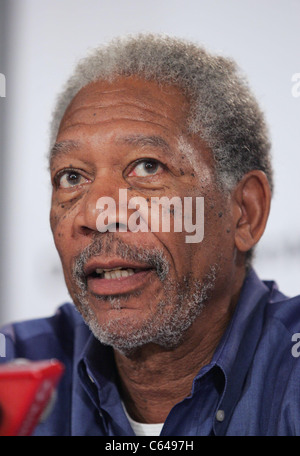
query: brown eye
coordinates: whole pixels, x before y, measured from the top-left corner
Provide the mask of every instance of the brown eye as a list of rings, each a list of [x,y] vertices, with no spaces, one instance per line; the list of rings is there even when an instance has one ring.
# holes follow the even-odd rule
[[[130,177],[134,176],[139,177],[145,177],[158,174],[158,173],[162,172],[163,169],[161,164],[155,160],[148,159],[146,160],[141,160],[133,169],[130,173],[129,175]]]
[[[57,186],[63,188],[71,188],[87,182],[88,180],[81,175],[81,174],[75,171],[66,171],[58,175],[57,178]]]

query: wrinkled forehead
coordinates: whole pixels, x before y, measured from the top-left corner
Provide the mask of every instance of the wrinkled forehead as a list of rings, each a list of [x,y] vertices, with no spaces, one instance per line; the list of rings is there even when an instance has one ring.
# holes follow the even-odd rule
[[[151,119],[151,114],[164,118],[168,118],[183,129],[185,128],[189,107],[189,102],[180,89],[171,85],[165,85],[159,84],[155,81],[149,81],[130,76],[132,77],[119,77],[112,81],[101,80],[90,83],[79,91],[71,101],[64,114],[61,122],[59,132],[63,124],[64,127],[75,118],[80,116],[90,122],[98,120],[98,114],[105,116],[105,113],[110,118],[112,111],[118,109],[118,116],[127,112],[147,120],[147,113]]]
[[[79,91],[68,106],[61,122],[56,142],[50,156],[50,160],[61,153],[68,152],[77,148],[78,144],[69,134],[66,142],[65,132],[71,131],[74,127],[82,125],[101,126],[105,125],[107,130],[113,130],[117,119],[132,121],[141,128],[141,134],[126,137],[138,142],[138,144],[156,147],[172,152],[169,140],[173,139],[177,149],[184,155],[197,174],[201,172],[199,168],[199,153],[211,156],[211,152],[199,136],[191,135],[188,131],[187,123],[190,107],[188,99],[177,86],[159,84],[155,81],[148,81],[135,77],[123,77],[110,81],[101,80],[89,84]],[[155,133],[145,135],[142,130],[144,125],[154,127]]]

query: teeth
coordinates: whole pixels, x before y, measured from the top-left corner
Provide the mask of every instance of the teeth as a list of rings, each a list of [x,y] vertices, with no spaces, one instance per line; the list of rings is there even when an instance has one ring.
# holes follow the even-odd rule
[[[133,275],[134,273],[133,269],[127,268],[129,269],[123,269],[120,267],[112,269],[105,269],[97,268],[96,271],[97,274],[103,274],[103,277],[106,279],[115,279],[123,277],[127,277]]]
[[[96,269],[96,273],[100,274],[106,271],[113,271],[122,269],[122,267],[118,267],[116,268],[108,268],[106,269],[102,268],[104,269],[98,268]]]

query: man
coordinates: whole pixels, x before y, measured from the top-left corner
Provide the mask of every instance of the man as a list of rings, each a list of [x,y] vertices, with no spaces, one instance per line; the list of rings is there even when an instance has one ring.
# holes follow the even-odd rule
[[[52,186],[51,228],[62,263],[66,283],[74,304],[64,304],[54,317],[12,325],[3,330],[7,337],[7,360],[22,356],[32,360],[58,358],[65,366],[65,374],[59,386],[55,408],[46,421],[35,429],[36,435],[227,435],[299,435],[299,362],[292,352],[292,336],[300,330],[298,314],[299,298],[289,299],[280,293],[273,282],[262,283],[251,267],[253,249],[263,234],[268,217],[273,184],[269,141],[262,113],[232,61],[208,53],[194,44],[166,37],[142,35],[133,38],[115,40],[80,62],[60,97],[53,117],[50,162]],[[198,242],[187,242],[186,224],[179,230],[151,229],[154,218],[152,208],[161,201],[162,213],[168,214],[172,222],[199,222],[197,202],[204,200],[204,234]],[[178,212],[169,201],[191,202],[190,211]],[[128,229],[130,217],[135,213],[135,229]],[[126,204],[120,203],[120,189],[127,195]],[[136,206],[127,204],[129,198],[140,202]],[[106,208],[115,201],[114,212]]]

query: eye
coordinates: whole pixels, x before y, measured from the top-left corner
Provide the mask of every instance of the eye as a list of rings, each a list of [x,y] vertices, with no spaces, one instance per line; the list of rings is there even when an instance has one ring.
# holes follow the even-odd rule
[[[158,161],[151,159],[146,159],[144,160],[140,160],[128,175],[130,177],[134,176],[137,177],[147,177],[153,175],[159,174],[163,171],[163,167]]]
[[[82,176],[79,172],[72,170],[67,170],[69,171],[64,171],[58,174],[55,178],[55,182],[56,186],[61,188],[65,188],[65,189],[74,187],[85,183],[88,182],[88,179]]]

